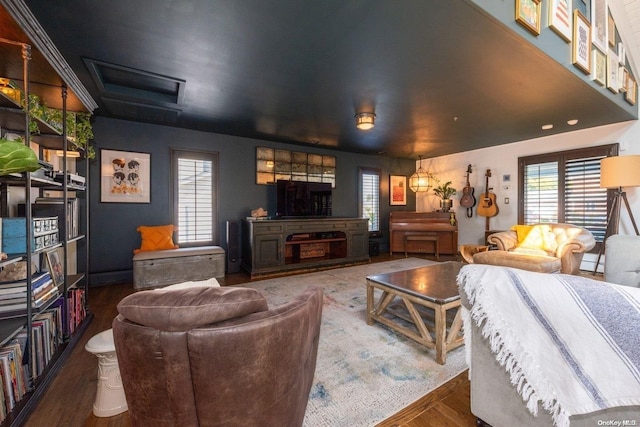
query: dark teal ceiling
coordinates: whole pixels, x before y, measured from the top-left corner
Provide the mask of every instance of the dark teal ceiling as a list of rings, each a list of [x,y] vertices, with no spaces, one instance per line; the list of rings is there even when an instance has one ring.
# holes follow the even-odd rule
[[[496,21],[468,0],[115,0],[91,2],[84,0],[28,0],[24,1],[99,105],[97,115],[297,144],[317,144],[342,150],[405,158],[430,157],[523,140],[561,132],[635,119],[637,115],[633,108],[595,84],[576,75],[575,71],[551,59],[526,40],[531,36]],[[356,130],[354,116],[358,112],[376,112],[376,128],[366,132]],[[549,46],[565,49],[559,36]],[[552,131],[541,131],[541,124],[554,123]],[[569,127],[566,120],[579,118],[578,126]],[[503,2],[508,8],[515,2]]]

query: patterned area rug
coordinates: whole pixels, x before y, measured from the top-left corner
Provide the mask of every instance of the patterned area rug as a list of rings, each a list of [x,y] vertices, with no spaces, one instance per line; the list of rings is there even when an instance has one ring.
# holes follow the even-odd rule
[[[372,426],[391,416],[457,375],[467,368],[463,346],[448,353],[446,365],[442,366],[436,363],[434,358],[435,352],[399,335],[379,323],[370,326],[366,324],[366,276],[419,267],[434,263],[430,261],[413,258],[328,270],[314,273],[264,280],[243,285],[261,290],[271,306],[281,305],[312,285],[324,287],[324,305],[316,371],[304,422],[304,427]]]

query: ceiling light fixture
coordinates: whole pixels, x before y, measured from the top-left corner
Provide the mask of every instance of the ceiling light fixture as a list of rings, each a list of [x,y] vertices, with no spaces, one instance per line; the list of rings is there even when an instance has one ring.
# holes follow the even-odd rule
[[[546,125],[542,125],[542,129],[545,130],[549,130],[553,128],[553,124],[544,124]]]
[[[409,178],[409,185],[410,189],[414,192],[424,192],[428,191],[431,186],[430,178],[430,174],[424,171],[422,167],[422,155],[419,156],[420,161],[420,165],[416,172]]]
[[[576,125],[578,123],[578,119],[572,119],[567,121],[567,124],[571,126]]]
[[[369,130],[373,128],[376,115],[373,113],[359,113],[355,115],[356,121],[356,127],[361,130]]]

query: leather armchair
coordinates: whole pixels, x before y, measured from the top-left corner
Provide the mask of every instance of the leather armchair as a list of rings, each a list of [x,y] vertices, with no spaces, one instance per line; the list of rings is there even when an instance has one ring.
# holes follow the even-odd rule
[[[200,287],[191,289],[143,291],[127,296],[118,305],[118,315],[112,323],[118,361],[132,425],[139,426],[302,426],[315,370],[322,309],[322,288],[311,288],[286,304],[270,309],[264,297],[255,289],[230,287]]]
[[[521,230],[509,230],[491,234],[487,239],[488,243],[496,246],[499,251],[490,251],[478,253],[473,256],[474,263],[498,265],[518,268],[540,272],[559,272],[567,274],[578,274],[584,253],[592,249],[595,245],[595,238],[589,230],[571,224],[561,223],[541,223],[522,227],[526,227],[526,232]]]

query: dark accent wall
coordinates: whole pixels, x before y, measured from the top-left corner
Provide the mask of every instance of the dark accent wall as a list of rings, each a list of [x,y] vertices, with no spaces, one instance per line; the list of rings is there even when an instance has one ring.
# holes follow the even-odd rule
[[[415,194],[409,191],[407,206],[389,206],[389,174],[410,176],[415,170],[415,160],[395,159],[382,156],[347,153],[310,146],[291,145],[225,135],[97,117],[94,126],[96,157],[90,164],[90,259],[89,268],[91,285],[128,282],[132,280],[132,251],[140,246],[140,237],[136,229],[140,225],[160,225],[172,223],[170,148],[213,151],[219,153],[218,244],[226,249],[226,221],[248,217],[252,209],[263,207],[271,214],[275,213],[276,195],[275,186],[255,185],[255,154],[257,146],[270,147],[312,153],[333,155],[337,157],[336,187],[333,192],[333,217],[356,217],[358,213],[358,166],[377,168],[382,170],[380,196],[381,226],[384,236],[381,242],[382,250],[388,248],[388,219],[390,211],[415,211]],[[100,203],[100,149],[107,149],[151,153],[151,204]]]

